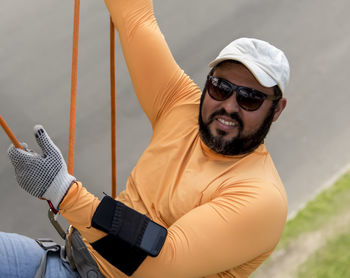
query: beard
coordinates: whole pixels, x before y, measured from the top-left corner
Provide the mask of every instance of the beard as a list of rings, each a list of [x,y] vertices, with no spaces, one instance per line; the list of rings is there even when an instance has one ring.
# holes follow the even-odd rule
[[[260,127],[254,132],[250,134],[243,136],[242,131],[244,128],[244,124],[240,116],[236,113],[229,114],[223,109],[216,111],[209,117],[208,123],[204,123],[201,114],[202,103],[204,98],[203,96],[201,99],[199,115],[198,121],[199,125],[199,130],[200,136],[204,143],[211,149],[217,153],[225,155],[236,155],[245,154],[249,153],[253,151],[261,144],[262,144],[269,130],[273,120],[275,107],[276,105],[273,104]],[[224,115],[236,121],[237,121],[239,130],[238,135],[230,140],[225,140],[226,132],[221,130],[217,130],[217,136],[213,135],[208,126],[214,121],[215,116]]]

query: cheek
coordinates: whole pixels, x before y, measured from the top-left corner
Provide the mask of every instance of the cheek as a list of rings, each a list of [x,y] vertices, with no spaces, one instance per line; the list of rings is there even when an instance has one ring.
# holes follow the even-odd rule
[[[261,113],[253,112],[243,112],[241,115],[244,125],[244,130],[242,131],[242,135],[248,135],[257,131],[263,122],[264,118]]]
[[[202,119],[204,122],[204,123],[208,122],[210,115],[214,112],[213,109],[214,109],[213,105],[210,100],[210,99],[207,94],[206,94],[203,100],[202,108],[201,109],[201,113]]]
[[[264,105],[259,109],[256,111],[250,112],[246,111],[242,112],[241,116],[245,126],[244,125],[243,135],[248,135],[258,130],[263,123],[265,119],[269,112],[269,107],[268,107]]]

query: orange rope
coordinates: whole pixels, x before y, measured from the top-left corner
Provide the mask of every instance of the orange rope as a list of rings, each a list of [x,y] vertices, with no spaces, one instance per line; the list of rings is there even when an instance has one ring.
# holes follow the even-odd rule
[[[79,30],[79,22],[80,0],[75,0],[74,17],[73,40],[72,63],[71,90],[70,118],[69,133],[69,138],[68,161],[67,165],[69,174],[73,175],[74,163],[75,128],[76,120],[76,108],[77,86],[78,62],[78,52]],[[114,25],[110,17],[110,61],[111,95],[111,143],[112,149],[111,153],[112,167],[112,197],[116,199],[117,189],[117,173],[116,150],[116,100],[115,77],[115,36]],[[0,124],[16,148],[20,148],[23,149],[19,142],[6,123],[0,114]]]
[[[0,124],[9,138],[12,142],[15,147],[18,148],[23,149],[20,143],[10,129],[1,115],[0,116]]]
[[[70,118],[69,135],[68,161],[67,165],[69,174],[73,175],[74,163],[74,156],[75,134],[76,112],[77,81],[78,65],[78,52],[79,30],[79,18],[80,4],[80,0],[75,0],[74,16],[73,39],[72,62],[71,90]]]
[[[111,149],[112,175],[112,198],[116,198],[117,192],[117,172],[116,149],[116,99],[115,76],[115,36],[114,25],[110,17],[110,77],[111,85],[110,83],[111,89]]]
[[[69,139],[68,162],[67,166],[69,174],[73,175],[74,163],[75,128],[76,120],[76,106],[77,86],[78,64],[78,53],[79,31],[80,1],[81,0],[75,0],[74,16],[73,39],[72,62],[71,91],[70,121],[69,132]],[[112,155],[112,197],[116,199],[117,187],[117,183],[116,144],[116,100],[115,77],[115,38],[114,25],[110,17],[110,64],[111,86],[111,133]],[[0,124],[16,148],[23,149],[21,145],[6,123],[2,116],[0,114]],[[58,213],[49,200],[48,202],[50,207],[55,214]]]

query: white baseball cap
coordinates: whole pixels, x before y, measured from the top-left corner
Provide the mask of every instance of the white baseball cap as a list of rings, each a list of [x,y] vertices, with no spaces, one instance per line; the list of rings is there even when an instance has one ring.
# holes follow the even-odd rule
[[[271,87],[278,85],[282,92],[284,93],[290,77],[290,69],[288,61],[283,51],[264,41],[252,38],[242,38],[235,40],[225,47],[220,53],[216,59],[210,62],[209,66],[213,67],[225,60],[234,60],[239,62],[246,66],[262,86],[267,87]]]

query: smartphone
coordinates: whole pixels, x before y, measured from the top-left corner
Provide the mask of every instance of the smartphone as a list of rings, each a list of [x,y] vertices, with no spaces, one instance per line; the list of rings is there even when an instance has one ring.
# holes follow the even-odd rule
[[[151,256],[154,257],[158,256],[159,253],[165,241],[167,235],[167,231],[168,230],[163,227],[152,221],[150,221],[147,226],[145,231],[140,245],[140,249],[141,249]]]

